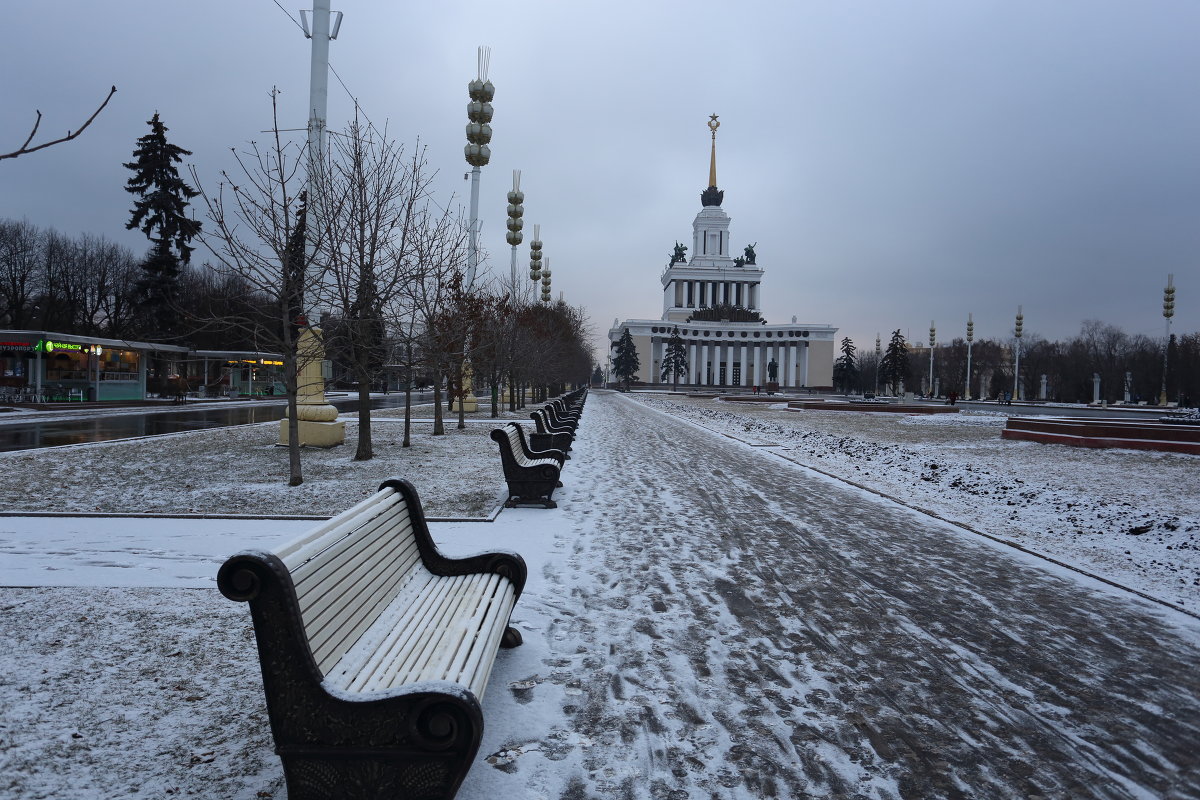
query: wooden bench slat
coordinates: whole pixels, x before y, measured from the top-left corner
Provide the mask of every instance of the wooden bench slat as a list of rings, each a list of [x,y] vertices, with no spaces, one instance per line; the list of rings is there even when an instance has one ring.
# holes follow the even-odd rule
[[[383,489],[308,532],[275,548],[273,552],[291,572],[306,560],[325,549],[328,545],[320,541],[333,533],[336,540],[336,530],[350,530],[362,514],[375,515],[386,509],[403,502],[401,496],[390,487]]]
[[[368,634],[363,640],[370,646],[367,656],[354,672],[346,674],[346,686],[352,691],[363,691],[372,683],[384,687],[397,684],[387,675],[398,671],[397,663],[404,658],[404,654],[419,646],[422,632],[445,598],[464,577],[439,578],[430,575],[430,581],[415,581],[412,586],[413,591],[400,594],[382,614],[374,627],[378,628],[378,635]]]

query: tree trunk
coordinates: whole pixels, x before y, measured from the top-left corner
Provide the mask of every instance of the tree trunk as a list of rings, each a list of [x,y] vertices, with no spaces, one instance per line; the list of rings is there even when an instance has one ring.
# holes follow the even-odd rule
[[[371,428],[370,383],[360,380],[359,384],[358,439],[357,450],[352,460],[359,461],[371,460],[373,456]]]
[[[412,413],[411,397],[412,393],[412,380],[406,381],[405,394],[405,404],[404,425],[402,447],[411,447],[411,442],[410,437]]]
[[[432,435],[444,435],[443,410],[441,404],[441,384],[442,376],[435,372],[433,389],[434,393],[434,422]]]
[[[298,408],[296,392],[294,388],[288,390],[287,400],[289,425],[288,438],[289,464],[289,486],[296,486],[301,485],[303,481],[301,469],[300,448],[297,418]]]
[[[466,390],[462,364],[459,364],[459,375],[457,395],[458,399],[458,421],[457,428],[461,430],[465,429],[465,411],[464,402],[466,394]]]

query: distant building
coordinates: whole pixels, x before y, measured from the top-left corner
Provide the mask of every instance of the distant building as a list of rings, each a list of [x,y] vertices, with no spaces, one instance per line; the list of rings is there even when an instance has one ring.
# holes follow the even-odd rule
[[[764,269],[758,264],[753,245],[744,248],[740,257],[731,257],[730,219],[721,206],[724,193],[716,185],[715,149],[716,115],[709,123],[713,138],[709,185],[701,195],[702,208],[694,219],[690,257],[685,246],[678,244],[660,278],[663,289],[663,313],[660,320],[615,320],[608,337],[614,345],[628,328],[636,346],[640,363],[639,380],[646,383],[672,382],[661,380],[661,368],[666,346],[676,325],[686,346],[688,369],[678,382],[692,386],[763,387],[770,381],[770,364],[775,362],[775,380],[781,388],[831,388],[836,328],[823,324],[804,323],[768,324],[760,318]]]

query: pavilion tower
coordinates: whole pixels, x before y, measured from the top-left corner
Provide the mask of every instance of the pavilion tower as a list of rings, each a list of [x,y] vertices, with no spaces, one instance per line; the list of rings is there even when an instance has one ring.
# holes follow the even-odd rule
[[[721,206],[724,194],[717,184],[715,136],[720,125],[717,114],[713,114],[707,124],[711,134],[711,147],[708,186],[701,194],[701,209],[693,221],[693,238],[689,256],[685,257],[679,247],[661,278],[664,292],[664,306],[663,319],[681,321],[690,315],[689,309],[705,308],[717,305],[731,305],[753,310],[760,309],[759,289],[764,271],[756,265],[751,249],[747,257],[734,258],[730,254],[730,219]]]

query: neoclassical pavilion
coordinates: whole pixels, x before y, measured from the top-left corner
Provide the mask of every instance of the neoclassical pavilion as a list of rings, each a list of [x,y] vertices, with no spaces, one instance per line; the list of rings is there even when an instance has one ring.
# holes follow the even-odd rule
[[[675,326],[686,346],[688,369],[679,382],[697,386],[762,387],[768,385],[771,362],[776,363],[775,380],[781,388],[830,388],[832,380],[836,328],[825,324],[798,323],[795,315],[789,324],[766,324],[761,318],[761,297],[764,269],[758,264],[754,245],[744,247],[740,256],[731,257],[730,219],[722,207],[724,192],[717,187],[715,147],[717,116],[713,115],[708,124],[712,134],[709,186],[701,195],[702,208],[694,219],[691,249],[679,243],[662,273],[663,313],[660,320],[615,320],[609,332],[610,343],[615,343],[628,328],[636,345],[640,364],[639,379],[648,383],[660,383],[662,359]]]

